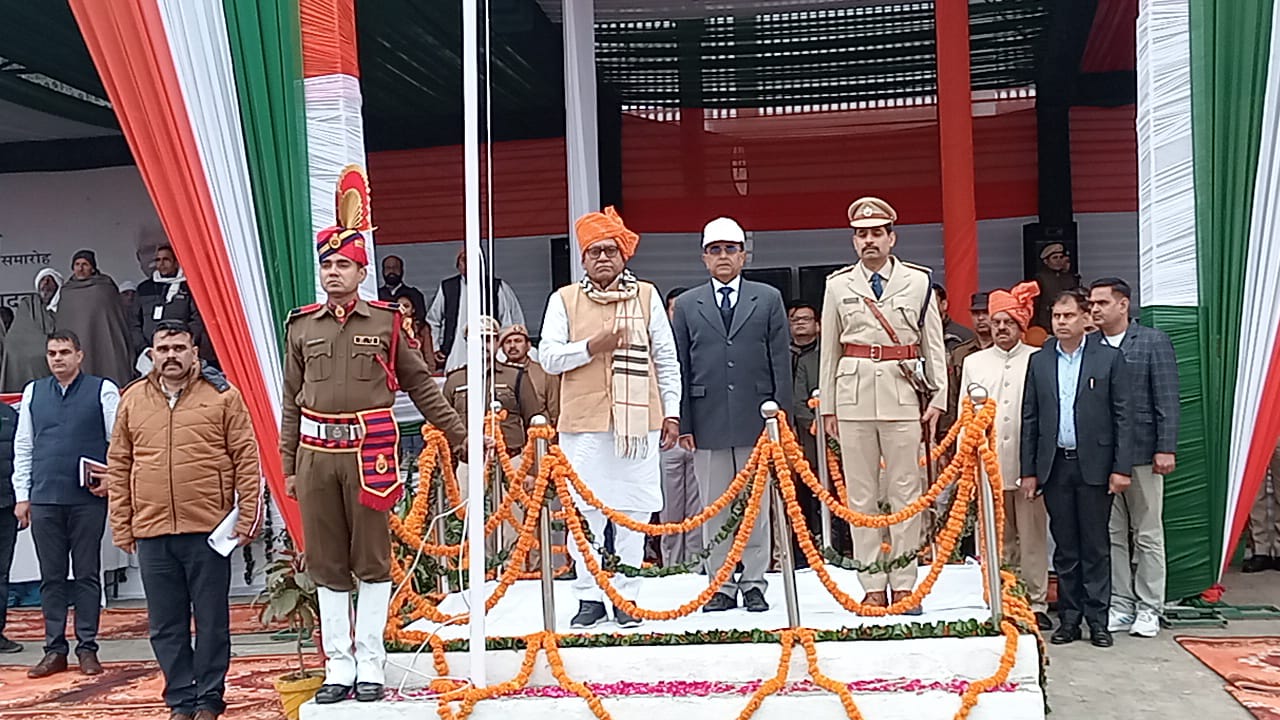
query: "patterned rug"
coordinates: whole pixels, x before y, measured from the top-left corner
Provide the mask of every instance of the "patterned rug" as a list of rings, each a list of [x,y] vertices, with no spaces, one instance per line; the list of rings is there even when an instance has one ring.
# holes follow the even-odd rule
[[[73,668],[68,672],[37,680],[27,679],[25,666],[0,666],[0,719],[47,720],[167,720],[169,713],[162,700],[163,678],[155,662],[104,662],[104,674],[93,678],[81,675]],[[233,658],[227,678],[227,717],[246,720],[285,720],[273,682],[274,678],[292,669],[296,663],[296,656],[277,655]]]
[[[1259,720],[1280,720],[1280,637],[1243,637],[1229,638],[1207,637],[1176,637],[1176,642],[1228,682],[1225,689]]]
[[[99,627],[99,638],[105,640],[144,639],[149,638],[147,613],[145,608],[109,608],[102,611]],[[44,637],[44,620],[39,608],[9,608],[4,635],[17,642],[42,642]],[[246,603],[231,604],[230,622],[232,635],[239,635],[274,631],[281,629],[283,625],[264,627],[259,621],[261,607]],[[73,611],[69,611],[67,634],[69,638],[74,637]]]

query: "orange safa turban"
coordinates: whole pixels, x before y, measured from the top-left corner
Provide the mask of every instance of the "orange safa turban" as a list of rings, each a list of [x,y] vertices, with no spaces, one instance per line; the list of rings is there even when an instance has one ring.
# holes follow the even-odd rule
[[[1000,290],[993,291],[989,297],[989,313],[993,316],[998,313],[1007,312],[1025,331],[1029,326],[1034,313],[1034,306],[1035,298],[1039,296],[1040,290],[1038,283],[1031,281],[1016,284],[1010,291]]]
[[[611,238],[615,240],[624,259],[629,259],[635,254],[639,239],[639,235],[628,229],[612,206],[608,206],[601,212],[591,212],[584,215],[575,222],[575,231],[580,249],[583,252],[594,243]]]

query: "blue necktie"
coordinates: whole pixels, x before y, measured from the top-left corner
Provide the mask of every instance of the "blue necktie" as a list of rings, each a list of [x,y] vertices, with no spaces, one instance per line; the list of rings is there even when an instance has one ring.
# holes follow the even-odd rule
[[[878,301],[881,297],[883,292],[883,279],[881,275],[877,273],[873,273],[870,279],[871,287]]]
[[[730,295],[733,289],[729,287],[723,287],[718,290],[722,297],[719,307],[721,317],[726,333],[730,330],[733,316],[733,308],[730,301]]]

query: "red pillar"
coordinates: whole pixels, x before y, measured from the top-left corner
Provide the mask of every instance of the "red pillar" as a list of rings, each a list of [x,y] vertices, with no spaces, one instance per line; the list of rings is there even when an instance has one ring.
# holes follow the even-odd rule
[[[967,0],[936,0],[935,5],[935,28],[937,44],[937,79],[940,152],[942,176],[945,283],[950,301],[950,315],[962,322],[969,322],[969,301],[971,294],[978,291],[978,256],[974,183],[974,164],[970,75],[970,38]]]

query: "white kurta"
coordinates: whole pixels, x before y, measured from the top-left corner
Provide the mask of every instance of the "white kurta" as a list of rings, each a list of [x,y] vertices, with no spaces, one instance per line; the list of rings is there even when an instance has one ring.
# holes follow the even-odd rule
[[[996,450],[999,461],[1004,489],[1008,491],[1017,489],[1017,481],[1020,476],[1020,442],[1023,396],[1029,359],[1038,349],[1020,342],[1008,352],[994,346],[968,356],[963,363],[960,391],[962,398],[967,396],[967,388],[972,382],[983,386],[997,403],[997,411],[995,421],[997,444]]]
[[[559,433],[560,444],[578,474],[604,504],[617,510],[654,512],[662,509],[661,475],[658,431],[649,432],[649,453],[643,458],[620,458],[616,455],[613,431],[605,432]],[[673,333],[658,293],[654,292],[651,297],[648,326],[651,349],[664,416],[671,418],[680,417],[681,379]],[[589,363],[591,357],[587,350],[587,340],[570,341],[570,325],[565,306],[557,292],[550,297],[542,325],[539,349],[540,363],[549,374],[560,375]]]

